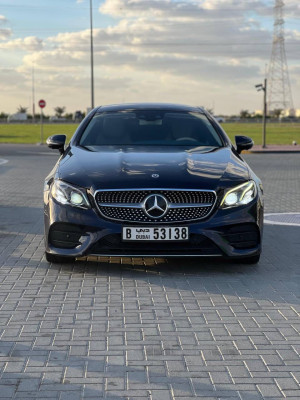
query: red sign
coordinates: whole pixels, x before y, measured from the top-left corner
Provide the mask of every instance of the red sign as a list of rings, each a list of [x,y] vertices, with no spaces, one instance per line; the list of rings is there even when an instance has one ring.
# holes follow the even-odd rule
[[[46,101],[41,99],[40,101],[39,99],[39,103],[38,103],[40,108],[44,108],[46,105]]]

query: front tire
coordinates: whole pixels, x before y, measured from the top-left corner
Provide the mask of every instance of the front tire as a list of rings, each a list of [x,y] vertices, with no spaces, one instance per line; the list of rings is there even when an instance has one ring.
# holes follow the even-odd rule
[[[45,256],[46,260],[50,263],[57,264],[71,263],[75,261],[75,257],[67,257],[55,255],[45,252]]]

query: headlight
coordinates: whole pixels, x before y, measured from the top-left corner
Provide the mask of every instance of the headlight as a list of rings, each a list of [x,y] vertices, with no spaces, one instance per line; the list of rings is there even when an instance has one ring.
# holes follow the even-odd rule
[[[60,204],[67,204],[72,206],[86,209],[91,207],[88,200],[86,194],[83,189],[76,188],[64,182],[59,180],[55,180],[52,186],[51,193],[53,198],[57,200]]]
[[[256,196],[257,192],[256,185],[254,181],[249,181],[232,189],[228,190],[224,196],[220,205],[221,208],[225,208],[234,207],[241,205],[244,205],[250,203]]]

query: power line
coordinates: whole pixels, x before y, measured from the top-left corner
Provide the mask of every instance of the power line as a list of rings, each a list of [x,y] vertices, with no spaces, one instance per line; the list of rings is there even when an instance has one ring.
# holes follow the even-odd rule
[[[121,46],[128,47],[126,46],[132,47],[155,46],[182,46],[186,47],[201,46],[214,46],[218,47],[219,46],[223,47],[236,46],[270,46],[271,42],[237,42],[226,43],[218,42],[204,42],[200,43],[180,42],[145,42],[141,43],[119,42],[112,42],[106,41],[105,44],[101,43],[95,43],[96,46],[118,46],[123,47]],[[86,46],[86,43],[78,40],[68,40],[68,45],[78,45],[84,47]],[[300,39],[299,41],[287,42],[286,41],[286,45],[299,46],[300,50]],[[63,44],[63,41],[55,41],[51,42],[58,45]],[[12,39],[9,41],[13,41],[16,39]],[[86,42],[89,40],[85,38]],[[2,43],[5,44],[5,42]]]
[[[239,7],[231,8],[221,8],[211,9],[200,7],[193,7],[189,6],[177,7],[175,2],[173,8],[167,7],[152,7],[151,5],[156,4],[149,1],[148,3],[149,7],[147,8],[154,8],[162,10],[164,9],[169,11],[174,10],[181,12],[188,11],[194,11],[196,10],[208,12],[228,11],[232,12],[233,11],[237,12],[244,11],[250,11],[261,10],[261,5],[257,5],[257,7],[247,7],[237,8]],[[1,4],[0,3],[1,7],[14,8],[24,8],[53,9],[57,10],[58,8],[57,6],[47,5],[33,5],[9,4],[5,4]],[[63,8],[68,9],[89,9],[89,6],[79,5],[70,6],[64,5],[60,5],[59,9]],[[130,6],[120,7],[118,8],[120,11],[125,10],[131,10]],[[146,9],[140,6],[144,5],[142,3],[136,3],[142,5],[137,7],[132,7],[132,10],[137,10],[142,8]],[[115,11],[117,8],[110,7],[105,7],[105,10],[111,10]],[[264,7],[264,10],[272,10],[272,7]],[[99,7],[92,7],[93,10],[98,10],[101,6]],[[169,5],[171,3],[166,3]]]
[[[261,5],[257,5],[257,7],[247,7],[237,8],[239,7],[231,8],[221,8],[211,9],[200,7],[191,7],[189,6],[177,7],[175,2],[173,7],[153,7],[152,5],[156,3],[146,2],[149,4],[148,9],[156,9],[162,11],[173,11],[177,12],[181,14],[187,12],[194,13],[198,11],[204,13],[210,14],[221,12],[233,12],[238,13],[250,11],[254,12],[258,11],[261,15]],[[90,8],[88,6],[84,6],[76,5],[73,6],[61,5],[59,7],[50,5],[29,5],[7,4],[1,4],[2,9],[3,8],[34,9],[39,9],[43,10],[46,9],[52,10],[64,9],[83,10],[83,9],[87,10]],[[142,6],[142,2],[140,6],[130,7],[130,6],[118,8],[119,11],[131,11],[148,10]],[[266,13],[272,12],[272,7],[264,7],[264,17],[267,17]],[[111,11],[115,12],[116,8],[110,7],[105,7],[105,11]],[[101,7],[92,7],[92,10],[99,10]],[[294,17],[297,18],[297,16]]]

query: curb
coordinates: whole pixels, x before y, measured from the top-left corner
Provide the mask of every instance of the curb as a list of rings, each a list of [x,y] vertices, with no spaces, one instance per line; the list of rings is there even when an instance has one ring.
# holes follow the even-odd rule
[[[300,153],[300,149],[298,150],[255,150],[251,151],[251,150],[242,152],[245,154],[252,154],[250,153],[257,154],[284,154],[288,153],[293,154],[298,154]]]
[[[255,145],[250,149],[243,152],[243,153],[248,154],[254,153],[257,154],[261,153],[264,154],[268,153],[271,154],[275,154],[296,153],[300,153],[300,146],[282,145],[270,145],[264,148],[260,145]]]

